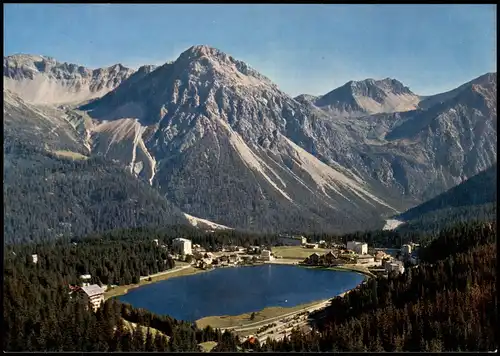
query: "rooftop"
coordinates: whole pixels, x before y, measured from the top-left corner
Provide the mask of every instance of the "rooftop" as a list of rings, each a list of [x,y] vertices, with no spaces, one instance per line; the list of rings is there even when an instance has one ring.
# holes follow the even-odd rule
[[[96,284],[93,285],[85,286],[81,288],[89,297],[97,295],[104,293],[104,289],[98,285],[94,285]]]

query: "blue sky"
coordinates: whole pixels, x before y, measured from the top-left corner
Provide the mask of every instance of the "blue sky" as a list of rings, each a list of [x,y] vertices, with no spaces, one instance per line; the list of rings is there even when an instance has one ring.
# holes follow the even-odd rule
[[[83,65],[93,68],[119,63],[134,67],[144,64],[160,64],[176,58],[183,51],[193,45],[203,44],[215,47],[247,63],[271,79],[289,94],[323,94],[351,80],[389,77],[398,79],[418,94],[427,95],[449,90],[487,72],[496,71],[496,5],[210,5],[181,4],[131,5],[109,4],[87,5],[36,4],[4,4],[4,54],[26,53],[51,56],[59,60]]]

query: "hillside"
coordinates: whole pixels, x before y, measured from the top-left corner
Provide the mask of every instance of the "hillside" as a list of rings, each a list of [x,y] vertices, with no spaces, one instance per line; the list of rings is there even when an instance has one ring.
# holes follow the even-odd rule
[[[59,157],[42,150],[21,143],[8,141],[4,145],[4,243],[36,241],[64,236],[80,236],[95,232],[118,228],[145,226],[162,226],[170,224],[189,223],[182,212],[145,183],[137,180],[119,165],[101,158],[94,158],[86,160],[75,160]]]
[[[127,167],[130,173],[149,184],[186,214],[212,222],[218,226],[257,231],[309,230],[340,233],[379,227],[386,218],[433,198],[472,176],[496,163],[496,74],[489,73],[463,85],[451,92],[423,98],[395,79],[352,81],[319,98],[305,95],[292,99],[270,80],[243,62],[217,49],[202,45],[190,47],[175,60],[158,67],[144,66],[135,71],[117,66],[93,70],[80,66],[34,56],[4,57],[4,81],[35,87],[39,76],[58,84],[55,96],[64,98],[65,104],[36,100],[16,86],[9,86],[13,91],[3,92],[9,103],[4,110],[9,134],[25,141],[36,142],[47,150],[74,157],[102,156]],[[90,93],[90,87],[99,89],[84,99],[72,85]],[[349,115],[338,115],[339,110],[349,111]]]
[[[496,223],[468,223],[443,230],[433,242],[422,251],[422,262],[418,267],[406,269],[404,274],[386,279],[371,279],[365,284],[343,297],[334,298],[330,307],[312,316],[318,320],[317,333],[304,335],[300,332],[294,332],[281,342],[268,341],[263,347],[253,347],[257,351],[296,352],[428,352],[493,351],[498,348],[496,333],[497,326],[496,279],[497,262],[496,253]]]
[[[439,211],[448,210],[457,210],[453,208],[458,208],[474,210],[477,206],[481,206],[490,203],[496,203],[497,199],[497,164],[494,165],[480,173],[470,178],[458,185],[430,200],[409,210],[398,216],[396,218],[400,220],[407,221],[415,220],[431,214],[435,214]]]
[[[129,351],[162,352],[193,352],[200,351],[198,344],[207,341],[218,341],[222,339],[233,343],[238,342],[237,336],[208,327],[202,330],[189,323],[164,316],[156,315],[142,309],[136,309],[113,298],[108,299],[96,313],[89,309],[87,302],[80,294],[70,294],[69,286],[81,283],[78,276],[84,273],[91,273],[93,283],[125,284],[139,280],[139,276],[172,268],[173,261],[168,259],[166,250],[157,247],[149,236],[145,239],[118,240],[96,239],[79,240],[77,245],[67,242],[33,245],[8,246],[4,252],[4,289],[3,300],[4,316],[2,338],[3,350],[10,352],[22,351],[27,352],[125,352]],[[35,251],[40,257],[36,265],[31,262],[31,255]],[[136,326],[131,330],[130,325]]]

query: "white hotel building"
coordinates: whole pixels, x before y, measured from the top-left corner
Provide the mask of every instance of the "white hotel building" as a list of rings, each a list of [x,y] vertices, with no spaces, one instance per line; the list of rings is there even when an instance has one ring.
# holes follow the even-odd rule
[[[192,253],[192,244],[191,240],[186,239],[182,238],[177,238],[172,241],[172,247],[175,252],[182,255],[191,255]]]

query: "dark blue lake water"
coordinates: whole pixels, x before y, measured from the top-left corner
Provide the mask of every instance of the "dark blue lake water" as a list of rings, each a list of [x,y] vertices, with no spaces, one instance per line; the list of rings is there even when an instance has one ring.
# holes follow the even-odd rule
[[[194,321],[207,316],[238,315],[254,311],[258,311],[271,306],[291,307],[297,305],[330,298],[354,288],[364,280],[364,276],[353,272],[312,269],[295,266],[267,264],[249,267],[219,268],[209,272],[174,278],[134,289],[118,299],[136,307],[146,309],[157,314],[169,315],[179,320]]]

